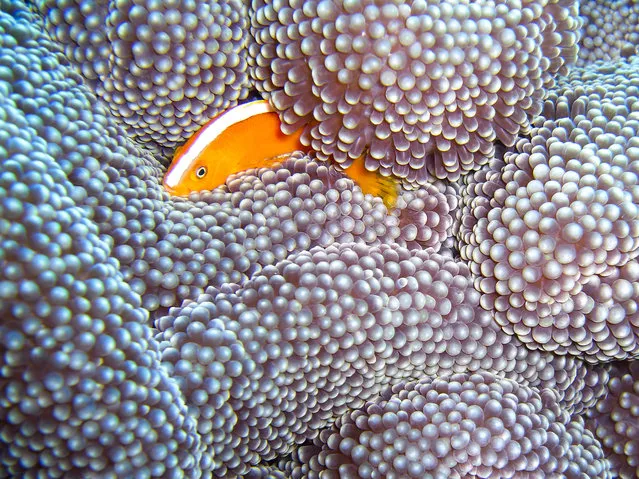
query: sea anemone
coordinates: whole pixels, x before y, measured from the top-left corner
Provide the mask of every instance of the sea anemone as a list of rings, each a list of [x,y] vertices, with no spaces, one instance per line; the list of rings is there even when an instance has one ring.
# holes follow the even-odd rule
[[[508,337],[495,328],[491,316],[477,307],[479,295],[471,288],[466,267],[433,253],[384,245],[376,247],[353,243],[341,243],[325,248],[318,247],[294,255],[272,267],[268,267],[238,288],[212,289],[181,309],[173,309],[157,323],[165,367],[180,385],[199,420],[198,426],[217,475],[244,474],[247,464],[290,452],[292,445],[313,437],[347,410],[380,393],[384,387],[403,379],[447,372],[493,370],[523,381],[539,381],[547,358],[532,355],[530,364]]]
[[[591,409],[588,414],[588,424],[601,443],[615,470],[619,472],[619,477],[639,477],[639,412],[636,407],[639,402],[639,363],[635,362],[615,364],[611,373],[611,377],[608,388],[609,393],[597,403],[595,408]]]
[[[111,113],[123,123],[131,137],[151,146],[174,147],[196,131],[210,118],[247,97],[249,90],[247,66],[248,17],[246,5],[240,0],[206,1],[197,0],[179,1],[125,1],[111,2],[104,0],[34,0],[33,5],[45,18],[45,26],[52,38],[60,42],[67,56],[77,67],[93,90],[109,107]]]
[[[258,89],[266,94],[280,114],[287,132],[305,127],[303,138],[323,157],[331,157],[345,166],[364,153],[367,168],[407,179],[411,183],[425,184],[430,175],[453,180],[486,162],[493,152],[495,139],[512,146],[520,129],[528,127],[531,116],[540,112],[544,89],[552,84],[552,74],[562,71],[576,58],[579,22],[576,16],[577,3],[572,0],[523,2],[515,1],[466,3],[453,1],[303,1],[268,2],[255,0],[252,4],[251,74]]]
[[[494,163],[501,170],[477,174],[465,189],[463,204],[471,205],[470,216],[465,217],[459,231],[461,256],[471,262],[471,270],[477,275],[476,286],[483,294],[483,306],[496,312],[496,318],[505,331],[516,335],[530,347],[576,355],[594,362],[639,356],[639,321],[637,317],[639,221],[637,174],[639,166],[639,100],[639,58],[629,63],[621,61],[601,72],[597,67],[575,69],[549,96],[529,140],[522,139],[517,145],[517,151],[504,153],[503,161]]]
[[[639,36],[639,4],[630,0],[591,0],[581,4],[579,13],[583,20],[583,37],[580,46],[577,64],[582,65],[590,64],[600,60],[609,61],[638,54]]]
[[[52,45],[33,28],[34,19],[23,7],[2,1],[0,16],[0,89],[2,94],[0,201],[0,341],[2,345],[0,390],[1,476],[25,478],[96,474],[106,477],[133,477],[142,473],[159,477],[174,477],[197,470],[197,453],[200,441],[178,386],[161,366],[148,322],[148,312],[141,307],[140,298],[124,279],[116,259],[110,257],[110,240],[102,235],[88,210],[89,196],[102,189],[107,179],[93,155],[99,155],[103,160],[114,159],[107,151],[116,146],[96,131],[106,132],[106,118],[93,113],[92,103],[77,85],[77,77],[60,67]]]
[[[442,182],[436,182],[432,184],[426,184],[416,190],[403,192],[399,197],[391,212],[398,217],[402,235],[397,239],[410,249],[431,248],[437,252],[446,244],[450,244],[452,239],[453,213],[458,204],[458,195],[453,187]]]
[[[627,359],[636,356],[637,210],[636,173],[638,110],[637,59],[579,69],[578,75],[558,78],[528,136],[495,145],[497,156],[457,184],[433,178],[426,167],[420,188],[402,192],[389,210],[379,198],[366,194],[336,166],[296,152],[271,168],[258,168],[233,175],[219,188],[173,199],[160,185],[166,167],[150,147],[182,141],[196,121],[173,135],[141,132],[113,111],[113,101],[100,93],[103,53],[113,48],[114,79],[141,79],[127,55],[129,23],[109,24],[140,11],[126,2],[0,2],[0,477],[269,478],[335,476],[340,470],[383,475],[421,473],[420,467],[446,472],[562,475],[566,477],[631,477],[636,467],[636,369]],[[554,190],[559,183],[565,196],[595,193],[579,223],[589,239],[572,244],[590,263],[561,267],[559,286],[575,283],[574,297],[563,295],[551,281],[530,316],[519,300],[522,273],[504,287],[499,242],[511,244],[494,222],[508,223],[514,237],[529,238],[550,220],[565,221],[563,205],[536,224],[534,211],[545,214],[553,206],[535,207],[539,179],[560,205],[566,200]],[[531,2],[520,9],[538,45],[539,75],[526,81],[550,87],[553,74],[574,55],[573,4]],[[201,19],[203,37],[220,40],[241,57],[249,54],[220,15]],[[301,8],[279,10],[281,50],[300,23]],[[235,86],[227,85],[204,96],[218,109],[239,100]],[[263,5],[246,17],[247,7],[231,20],[258,26],[275,11]],[[576,229],[558,233],[551,224],[545,235],[554,239],[562,258]],[[148,17],[138,27],[162,25],[157,13],[173,3],[146,2]],[[323,91],[313,108],[326,112],[340,103]],[[426,17],[439,8],[453,25],[452,3],[429,6]],[[511,16],[480,5],[497,26]],[[444,44],[450,39],[434,25],[423,32]],[[170,118],[183,103],[168,96],[166,112]],[[319,90],[309,82],[310,93],[283,88],[303,100]],[[174,10],[205,8],[197,2],[183,1]],[[136,103],[135,81],[121,94]],[[357,2],[333,2],[337,9],[361,8]],[[405,6],[375,7],[385,17]],[[208,8],[222,12],[235,2],[215,3]],[[389,153],[402,150],[400,140],[390,140]],[[162,125],[158,111],[149,109],[152,124]],[[142,36],[136,49],[157,47]],[[415,446],[424,449],[417,464]]]
[[[391,395],[344,416],[330,429],[323,432],[321,437],[322,447],[317,448],[312,458],[305,461],[309,465],[307,474],[293,474],[293,477],[320,478],[329,471],[336,477],[360,477],[371,478],[394,477],[463,477],[469,475],[480,477],[534,477],[558,474],[562,477],[610,478],[610,465],[600,445],[580,418],[571,423],[558,411],[553,394],[546,390],[540,394],[511,380],[499,378],[483,373],[474,375],[460,374],[394,386]]]

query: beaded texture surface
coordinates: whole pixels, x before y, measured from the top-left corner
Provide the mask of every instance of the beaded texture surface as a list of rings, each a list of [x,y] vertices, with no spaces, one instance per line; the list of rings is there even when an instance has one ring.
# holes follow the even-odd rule
[[[639,59],[610,47],[608,60],[565,71],[576,58],[579,19],[573,2],[335,2],[109,2],[0,0],[0,477],[200,478],[453,477],[634,477],[637,473],[638,237]],[[222,187],[183,198],[169,197],[160,184],[166,169],[158,149],[184,141],[203,121],[247,95],[251,80],[272,101],[289,129],[301,128],[327,162],[295,152],[272,168],[257,168],[230,176]],[[380,198],[364,194],[339,168],[366,149],[369,165],[405,179],[395,205],[388,210]],[[349,90],[342,81],[356,70],[362,82]],[[471,65],[477,79],[453,80]],[[421,71],[401,63],[432,59]],[[516,45],[530,53],[511,56]],[[354,51],[368,41],[369,53]]]
[[[314,1],[265,2],[256,0],[252,4],[251,74],[258,89],[267,96],[278,110],[288,132],[304,127],[304,139],[323,157],[331,157],[345,166],[360,155],[365,155],[367,168],[405,178],[411,183],[425,184],[429,176],[454,180],[485,162],[493,153],[495,139],[512,146],[520,129],[528,127],[531,115],[539,113],[545,88],[552,84],[552,74],[565,71],[565,64],[574,62],[580,22],[576,16],[576,3],[570,0],[524,2],[374,1],[370,0],[349,2]]]
[[[78,66],[80,72],[133,138],[152,147],[174,147],[196,131],[209,119],[247,97],[249,86],[247,67],[248,18],[246,5],[239,0],[209,2],[198,0],[176,1],[125,1],[111,2],[104,0],[73,1],[37,0],[33,4],[45,18],[47,30],[62,46],[68,58]]]
[[[575,69],[547,98],[543,116],[538,119],[529,140],[521,139],[514,152],[508,152],[494,166],[500,169],[476,173],[463,191],[470,215],[458,232],[461,256],[470,262],[485,307],[496,311],[496,319],[505,330],[516,335],[531,347],[581,356],[592,362],[635,357],[639,352],[639,321],[636,317],[639,267],[636,261],[639,233],[637,170],[639,163],[639,63],[635,57],[631,62],[620,61],[606,68],[595,66]]]

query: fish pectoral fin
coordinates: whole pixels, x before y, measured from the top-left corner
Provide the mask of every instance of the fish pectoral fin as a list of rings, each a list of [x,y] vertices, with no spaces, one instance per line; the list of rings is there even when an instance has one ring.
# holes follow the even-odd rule
[[[270,168],[275,165],[284,161],[289,155],[289,153],[283,154],[267,158],[263,158],[257,157],[247,158],[243,161],[241,166],[243,170],[265,168]]]

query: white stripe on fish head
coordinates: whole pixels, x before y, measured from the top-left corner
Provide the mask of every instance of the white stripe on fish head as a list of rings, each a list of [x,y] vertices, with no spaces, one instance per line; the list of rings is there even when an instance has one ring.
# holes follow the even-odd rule
[[[198,136],[192,144],[182,152],[182,155],[166,177],[165,182],[168,187],[174,187],[181,181],[183,177],[193,166],[206,147],[228,128],[255,115],[272,112],[274,111],[268,101],[260,100],[239,105],[225,112],[207,125],[197,134]]]

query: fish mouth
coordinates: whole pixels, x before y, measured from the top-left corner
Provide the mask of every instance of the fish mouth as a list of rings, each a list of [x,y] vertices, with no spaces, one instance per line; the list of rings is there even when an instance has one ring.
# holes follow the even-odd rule
[[[177,187],[172,187],[168,185],[166,181],[163,181],[162,185],[167,193],[172,196],[186,196],[188,193],[184,191],[181,188]]]
[[[172,196],[186,196],[191,192],[184,186],[183,181],[185,176],[184,172],[176,172],[177,158],[174,158],[164,175],[162,179],[162,185],[166,192],[167,192]]]
[[[181,177],[176,183],[175,178],[170,178],[171,173],[173,169],[173,165],[171,165],[165,175],[162,181],[162,185],[166,192],[173,196],[187,196],[190,192],[180,184],[182,179]]]

